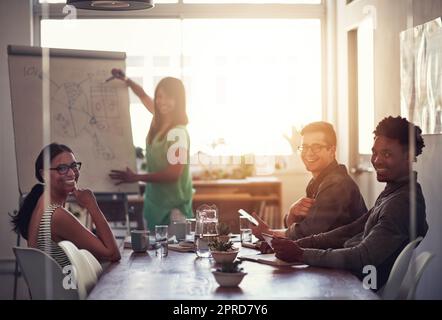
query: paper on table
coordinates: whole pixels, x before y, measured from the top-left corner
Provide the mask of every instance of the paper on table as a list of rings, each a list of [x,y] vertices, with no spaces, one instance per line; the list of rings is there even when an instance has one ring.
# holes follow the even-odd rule
[[[256,226],[260,225],[259,224],[257,220],[251,215],[244,210],[243,209],[239,209],[238,211],[240,214],[241,215],[246,218],[253,224]]]
[[[180,252],[195,252],[194,246],[184,246],[180,244],[169,244],[168,247],[170,250]]]
[[[272,254],[259,254],[247,255],[239,256],[238,259],[244,260],[266,264],[274,266],[308,266],[300,262],[286,262],[277,258],[276,257],[274,253],[270,253]]]

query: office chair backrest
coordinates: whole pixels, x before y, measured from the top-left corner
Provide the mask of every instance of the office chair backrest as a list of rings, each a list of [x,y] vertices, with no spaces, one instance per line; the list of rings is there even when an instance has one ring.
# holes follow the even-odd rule
[[[392,268],[387,282],[379,294],[385,300],[392,300],[397,299],[401,285],[403,281],[409,267],[410,263],[415,247],[422,241],[423,237],[419,237],[409,243],[402,251],[396,259],[394,264]]]
[[[103,269],[101,265],[97,259],[87,250],[83,249],[80,249],[81,254],[86,258],[94,271],[97,277],[97,279],[100,277],[103,271]]]
[[[97,273],[94,269],[94,267],[90,264],[89,260],[72,242],[64,240],[58,243],[58,244],[66,254],[75,270],[77,283],[79,294],[80,299],[85,299],[87,295],[92,289],[95,285],[98,279]]]
[[[435,255],[431,253],[426,251],[419,254],[416,258],[410,265],[408,269],[407,273],[401,286],[399,292],[398,299],[405,300],[415,300],[415,293],[420,280],[424,272],[426,267],[430,261]]]
[[[64,274],[60,266],[52,257],[40,250],[33,248],[13,247],[13,251],[15,255],[29,289],[31,295],[31,299],[38,300],[79,300],[79,295],[77,290],[69,287],[65,288],[63,282],[68,273]]]

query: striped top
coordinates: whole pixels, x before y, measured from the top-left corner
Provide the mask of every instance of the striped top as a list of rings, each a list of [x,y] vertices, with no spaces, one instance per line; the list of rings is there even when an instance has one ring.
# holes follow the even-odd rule
[[[42,251],[50,255],[62,268],[66,266],[71,264],[70,261],[60,246],[52,240],[51,233],[51,224],[52,216],[54,212],[60,205],[54,204],[50,204],[46,209],[40,221],[37,242],[37,248]]]

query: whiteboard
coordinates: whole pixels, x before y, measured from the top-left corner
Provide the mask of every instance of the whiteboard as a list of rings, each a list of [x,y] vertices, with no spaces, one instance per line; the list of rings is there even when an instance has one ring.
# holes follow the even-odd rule
[[[42,49],[37,47],[19,46],[8,46],[9,72],[18,180],[20,192],[27,193],[37,181],[34,174],[34,162],[42,147],[52,142],[65,144],[72,149],[78,161],[82,162],[79,184],[79,188],[89,188],[95,192],[104,193],[138,193],[138,184],[122,184],[116,187],[108,175],[111,169],[124,169],[128,167],[136,171],[135,149],[133,145],[130,117],[128,87],[121,81],[104,82],[110,75],[110,70],[115,67],[125,70],[125,53],[58,49],[49,49],[49,71],[42,73]],[[43,80],[47,76],[49,80],[49,92],[43,113]],[[43,116],[47,116],[49,139],[43,141]]]

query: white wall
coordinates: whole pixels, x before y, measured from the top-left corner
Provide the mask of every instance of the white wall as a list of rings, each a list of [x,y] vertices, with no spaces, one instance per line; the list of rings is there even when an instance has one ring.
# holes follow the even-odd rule
[[[16,172],[16,166],[14,140],[10,98],[8,69],[7,56],[7,45],[10,44],[30,45],[31,33],[30,0],[22,0],[6,1],[2,0],[0,3],[0,30],[2,30],[0,38],[0,179],[1,183],[0,202],[0,260],[9,259],[13,259],[12,247],[15,243],[16,239],[15,233],[11,232],[11,228],[10,219],[8,213],[18,208],[18,200],[19,196]]]
[[[442,172],[439,167],[442,162],[442,137],[439,135],[427,135],[424,137],[426,146],[417,164],[418,178],[424,193],[426,202],[427,220],[429,227],[427,235],[417,249],[417,254],[424,251],[430,251],[436,255],[430,263],[422,278],[417,290],[416,296],[420,299],[442,299],[442,279],[440,275],[442,268],[442,200],[441,196],[442,184]]]
[[[416,168],[418,172],[418,179],[422,187],[425,196],[427,209],[427,219],[429,226],[429,230],[425,238],[417,250],[417,254],[423,251],[429,251],[435,254],[435,256],[428,266],[417,289],[416,296],[419,299],[442,299],[442,279],[440,275],[442,268],[442,200],[441,196],[442,184],[442,172],[440,168],[442,161],[442,135],[427,135],[424,137],[426,146],[422,154],[419,158]],[[419,25],[436,18],[442,16],[442,0],[413,0],[413,25]]]

